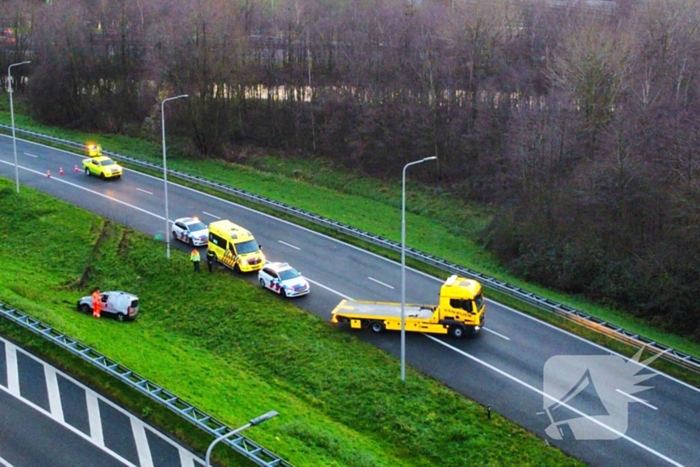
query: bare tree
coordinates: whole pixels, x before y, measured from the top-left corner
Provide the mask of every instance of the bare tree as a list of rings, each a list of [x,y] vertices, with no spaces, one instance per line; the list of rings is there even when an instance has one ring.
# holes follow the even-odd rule
[[[628,84],[628,79],[631,56],[631,38],[627,32],[621,28],[602,27],[595,22],[587,22],[565,39],[561,45],[553,51],[550,66],[550,76],[555,86],[569,93],[572,107],[583,113],[585,120],[585,126],[588,136],[588,151],[592,153],[596,150],[598,137],[606,125],[611,121],[613,112],[619,103],[620,96]]]

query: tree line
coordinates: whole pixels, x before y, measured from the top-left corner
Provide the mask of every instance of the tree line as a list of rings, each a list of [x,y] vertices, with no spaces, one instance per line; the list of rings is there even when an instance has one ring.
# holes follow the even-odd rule
[[[492,204],[498,210],[482,241],[514,272],[547,286],[597,299],[677,332],[700,339],[700,303],[694,298],[700,290],[700,171],[700,9],[694,0],[620,0],[613,2],[522,0],[467,1],[343,0],[56,0],[50,2],[0,1],[4,32],[0,42],[0,58],[7,65],[30,59],[31,66],[13,68],[16,92],[23,94],[32,115],[42,123],[145,137],[157,135],[161,99],[186,92],[191,98],[169,109],[169,130],[189,138],[188,156],[236,158],[236,147],[252,144],[275,150],[331,159],[375,177],[395,178],[406,162],[433,155],[439,159],[411,175],[469,200]]]

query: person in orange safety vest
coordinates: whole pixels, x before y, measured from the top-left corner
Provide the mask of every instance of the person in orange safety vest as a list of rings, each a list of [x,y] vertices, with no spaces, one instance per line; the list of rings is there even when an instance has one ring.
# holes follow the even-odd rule
[[[101,313],[102,305],[101,295],[99,289],[96,288],[93,292],[92,294],[93,312],[93,316],[99,318],[100,318]]]

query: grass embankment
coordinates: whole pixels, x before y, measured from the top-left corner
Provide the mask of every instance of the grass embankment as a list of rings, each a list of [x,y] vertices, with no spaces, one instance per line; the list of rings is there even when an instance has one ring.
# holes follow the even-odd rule
[[[238,154],[241,165],[219,160],[188,160],[177,156],[181,152],[175,138],[169,137],[168,166],[265,196],[400,242],[401,191],[400,177],[393,181],[372,180],[319,160],[284,159],[242,151]],[[488,224],[491,214],[487,208],[463,203],[437,189],[409,184],[407,195],[407,245],[479,271],[588,313],[691,355],[700,356],[700,343],[661,330],[627,313],[603,307],[579,297],[574,297],[551,291],[514,277],[501,267],[494,257],[484,250],[476,240],[480,231]],[[16,126],[75,141],[100,140],[104,149],[158,163],[162,162],[160,141],[148,141],[116,135],[97,135],[44,126],[25,116],[16,114]],[[623,344],[563,319],[521,304],[507,297],[491,292],[490,296],[627,355],[632,355],[635,350]],[[696,385],[700,385],[700,375],[689,372],[673,364],[659,360],[653,366]],[[408,259],[408,264],[438,276],[444,273]],[[395,259],[399,256],[368,245],[363,246]],[[0,111],[0,121],[9,123],[9,113]],[[356,243],[354,239],[344,239]]]
[[[395,359],[289,303],[224,271],[194,275],[186,255],[176,249],[168,262],[158,241],[24,187],[18,196],[11,182],[0,178],[0,207],[4,227],[0,237],[0,299],[80,340],[161,385],[234,427],[265,411],[275,409],[282,415],[248,432],[249,436],[298,466],[353,466],[576,465],[580,464],[499,415],[487,420],[485,408],[410,370],[405,384],[398,379],[399,365]],[[1,319],[0,332],[50,353],[52,359],[68,371],[88,379],[90,384],[102,387],[133,410],[157,424],[163,424],[201,452],[206,449],[207,438],[175,421],[169,412],[124,389],[112,380],[86,368],[77,358],[53,350]],[[75,312],[76,300],[97,285],[103,290],[122,289],[139,294],[142,314],[131,324],[96,318]],[[233,458],[228,465],[239,465],[240,459]]]

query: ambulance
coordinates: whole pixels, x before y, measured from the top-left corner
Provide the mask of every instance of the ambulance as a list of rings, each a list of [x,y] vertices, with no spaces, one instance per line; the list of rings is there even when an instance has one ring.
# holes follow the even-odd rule
[[[250,231],[228,220],[220,220],[209,224],[208,249],[215,253],[217,261],[232,269],[237,272],[248,272],[259,271],[265,265],[265,257],[260,246]]]

